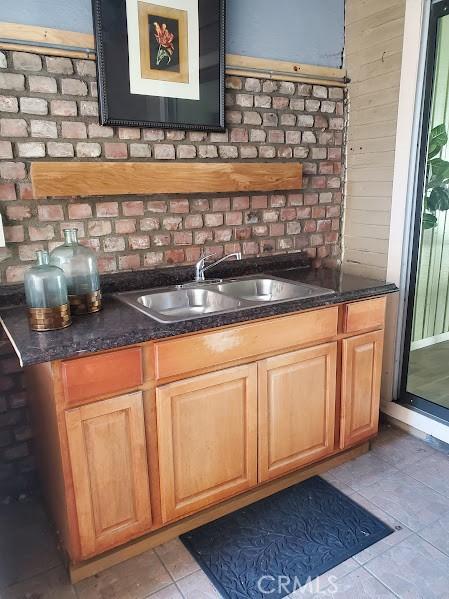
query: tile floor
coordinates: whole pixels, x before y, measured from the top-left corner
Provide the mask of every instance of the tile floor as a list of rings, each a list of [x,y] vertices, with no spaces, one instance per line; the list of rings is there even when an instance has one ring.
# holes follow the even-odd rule
[[[291,599],[366,599],[399,597],[405,599],[449,599],[449,454],[396,429],[386,428],[375,442],[370,453],[330,471],[323,477],[395,529],[393,534],[348,560],[291,595]],[[112,568],[98,575],[73,586],[69,583],[56,548],[49,525],[39,504],[31,502],[0,506],[0,599],[208,599],[220,596],[194,560],[177,539]]]

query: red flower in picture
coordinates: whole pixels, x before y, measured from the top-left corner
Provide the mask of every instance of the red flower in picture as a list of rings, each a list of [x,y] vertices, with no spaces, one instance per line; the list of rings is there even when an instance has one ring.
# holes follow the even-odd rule
[[[169,31],[165,23],[160,24],[156,21],[154,24],[155,31],[154,35],[159,45],[159,48],[157,56],[157,65],[159,65],[165,57],[168,65],[171,61],[171,57],[174,51],[174,46],[173,42],[175,37],[175,35]]]

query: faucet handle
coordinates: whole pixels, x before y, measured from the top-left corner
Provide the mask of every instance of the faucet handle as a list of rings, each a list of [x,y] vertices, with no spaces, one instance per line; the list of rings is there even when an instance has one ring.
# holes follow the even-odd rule
[[[204,271],[207,267],[206,268],[205,263],[206,259],[211,257],[215,255],[214,253],[208,254],[206,254],[203,252],[200,257],[198,261],[195,264],[195,281],[198,282],[203,282],[204,280]]]

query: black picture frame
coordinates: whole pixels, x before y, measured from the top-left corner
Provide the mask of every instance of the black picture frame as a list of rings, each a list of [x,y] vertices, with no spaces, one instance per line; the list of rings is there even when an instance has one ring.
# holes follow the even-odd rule
[[[154,128],[161,128],[221,132],[225,130],[224,109],[225,33],[225,0],[198,0],[199,46],[199,100],[137,94],[130,92],[130,79],[126,0],[92,0],[93,15],[97,60],[98,95],[101,125]],[[154,5],[158,5],[158,0],[152,0]]]

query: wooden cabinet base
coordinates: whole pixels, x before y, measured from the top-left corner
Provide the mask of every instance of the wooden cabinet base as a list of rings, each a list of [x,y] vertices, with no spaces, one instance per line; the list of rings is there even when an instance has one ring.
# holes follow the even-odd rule
[[[141,554],[182,534],[273,494],[309,478],[323,473],[333,468],[358,457],[369,451],[370,443],[366,442],[358,446],[338,453],[326,459],[280,478],[276,479],[200,512],[182,519],[110,551],[89,560],[76,564],[69,564],[69,571],[71,582],[75,583],[94,575],[126,560]]]
[[[75,359],[38,365],[28,370],[36,445],[43,485],[61,542],[69,558],[73,580],[85,578],[171,538],[359,455],[377,432],[379,409],[385,298],[374,299],[328,307],[117,349]]]

